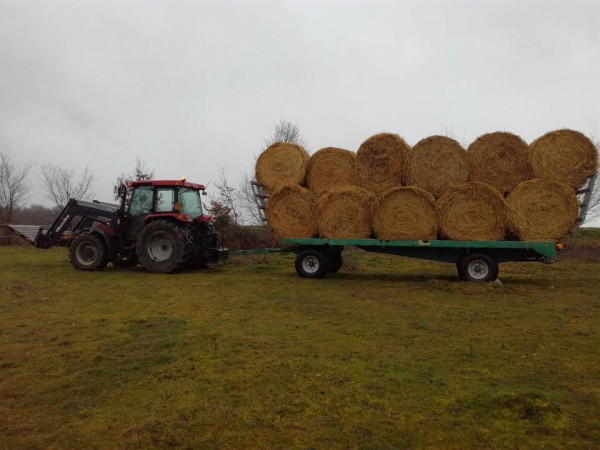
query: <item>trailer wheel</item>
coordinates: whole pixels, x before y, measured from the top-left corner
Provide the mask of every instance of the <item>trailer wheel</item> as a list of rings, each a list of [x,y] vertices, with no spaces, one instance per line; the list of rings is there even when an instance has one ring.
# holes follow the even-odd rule
[[[328,261],[329,259],[328,272],[330,273],[334,273],[338,272],[341,268],[343,263],[343,261],[342,257],[340,253],[334,253],[329,256]]]
[[[461,259],[457,265],[459,276],[463,281],[483,282],[488,281],[493,281],[497,279],[499,271],[498,263],[491,257],[485,254],[474,253],[466,255]]]
[[[179,226],[171,222],[163,220],[157,220],[144,227],[140,233],[136,245],[136,252],[140,263],[148,272],[170,273],[182,268],[189,262],[191,254],[190,246],[186,238],[184,230]]]
[[[78,236],[73,240],[69,248],[69,259],[75,269],[89,271],[102,270],[108,265],[108,251],[105,242],[99,236],[92,234],[86,233]]]
[[[317,250],[305,250],[297,255],[295,262],[295,269],[299,276],[305,278],[322,278],[327,272],[329,268],[329,261],[326,255]]]

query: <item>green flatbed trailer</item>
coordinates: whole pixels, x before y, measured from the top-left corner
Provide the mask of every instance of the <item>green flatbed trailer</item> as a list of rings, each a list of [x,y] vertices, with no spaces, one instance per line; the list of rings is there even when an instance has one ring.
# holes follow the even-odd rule
[[[345,246],[353,246],[371,252],[388,254],[451,263],[455,264],[460,278],[465,281],[493,281],[497,279],[499,270],[498,263],[513,261],[527,262],[528,261],[550,263],[556,259],[557,245],[553,242],[493,241],[467,241],[433,240],[427,241],[415,240],[383,241],[375,239],[333,239],[313,238],[309,239],[287,238],[281,240],[282,250],[296,253],[295,267],[299,276],[307,278],[320,278],[329,273],[337,272],[342,267],[342,252]]]

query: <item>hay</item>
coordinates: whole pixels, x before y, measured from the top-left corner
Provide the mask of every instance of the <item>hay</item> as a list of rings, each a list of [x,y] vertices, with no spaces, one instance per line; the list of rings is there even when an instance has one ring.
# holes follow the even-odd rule
[[[563,182],[574,188],[578,188],[584,184],[587,178],[597,170],[598,162],[597,150],[591,140],[581,133],[576,131],[564,129],[547,133],[530,144],[530,162],[535,178],[551,179]]]
[[[348,150],[330,147],[319,150],[313,154],[308,163],[306,178],[306,187],[315,193],[320,193],[335,187],[356,184],[355,170],[356,154]]]
[[[266,219],[268,224],[279,238],[310,238],[315,236],[317,232],[316,217],[316,201],[314,195],[306,189],[296,186],[288,186],[274,192],[267,201],[266,208]]]
[[[352,239],[369,238],[372,233],[372,227],[371,206],[375,197],[370,191],[354,186],[333,188],[319,197],[317,219],[319,233],[322,237],[336,239]]]
[[[534,179],[520,183],[507,198],[508,214],[510,229],[520,239],[526,241],[535,241],[558,240],[567,235],[577,222],[579,211],[579,203],[576,195],[571,187],[563,183],[553,180]]]
[[[304,182],[309,156],[305,149],[297,145],[288,143],[278,142],[268,147],[259,157],[256,163],[255,171],[257,183],[261,183],[267,193],[271,193],[285,186],[296,185],[300,185]]]
[[[440,214],[440,229],[443,235],[452,240],[469,240],[486,241],[503,240],[507,223],[507,212],[506,204],[501,194],[493,187],[484,183],[475,181],[450,187],[440,199],[438,203]]]
[[[403,177],[403,169],[407,153],[411,150],[408,145],[399,135],[387,133],[383,133],[372,136],[362,143],[357,153],[356,166],[356,177],[359,185],[374,192],[383,192],[391,188],[396,187],[401,185]]]
[[[426,190],[438,198],[452,185],[467,182],[469,177],[469,169],[464,150],[458,142],[450,138],[442,136],[431,136],[420,141],[414,146],[408,155],[405,167],[405,184],[418,186]]]
[[[481,136],[472,143],[467,149],[466,156],[470,171],[470,180],[475,181],[482,181],[496,188],[502,193],[508,193],[521,182],[532,178],[531,169],[529,163],[529,149],[527,143],[515,134],[504,132],[493,132]]]
[[[433,196],[423,189],[416,187],[398,187],[385,192],[378,197],[373,208],[373,227],[376,237],[382,240],[410,240],[414,239],[425,240],[436,239],[438,231],[438,218],[437,205]]]

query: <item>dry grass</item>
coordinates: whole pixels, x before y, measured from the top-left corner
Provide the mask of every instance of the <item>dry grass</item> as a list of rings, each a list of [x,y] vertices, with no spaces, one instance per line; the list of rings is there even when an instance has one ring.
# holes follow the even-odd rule
[[[502,284],[475,285],[458,282],[453,265],[360,253],[347,254],[342,272],[321,280],[301,279],[294,274],[292,254],[268,255],[259,261],[203,271],[189,271],[173,276],[147,273],[138,268],[90,273],[73,271],[63,249],[0,248],[0,447],[8,449],[75,448],[556,448],[599,448],[600,322],[598,303],[600,264],[569,260],[548,266],[540,264],[501,264]]]

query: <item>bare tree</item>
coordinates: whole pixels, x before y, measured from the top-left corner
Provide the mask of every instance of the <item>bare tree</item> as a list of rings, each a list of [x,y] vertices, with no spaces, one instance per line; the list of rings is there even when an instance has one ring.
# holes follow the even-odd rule
[[[41,166],[42,180],[47,190],[46,197],[60,208],[64,207],[70,199],[83,199],[91,197],[95,194],[89,191],[96,178],[87,166],[77,182],[75,179],[75,175],[73,170],[49,164],[46,164]]]
[[[13,217],[14,209],[28,198],[29,193],[31,186],[27,180],[30,171],[34,164],[30,162],[19,165],[15,164],[6,154],[0,152],[0,220],[11,224]]]
[[[232,225],[238,225],[240,217],[239,216],[237,201],[238,196],[237,195],[236,188],[232,187],[227,180],[225,173],[225,170],[222,166],[219,170],[219,181],[215,184],[218,194],[217,198],[215,200],[219,203],[225,206],[228,211],[229,220]]]
[[[304,147],[308,145],[301,135],[299,127],[293,123],[283,120],[281,120],[274,124],[274,129],[270,136],[264,141],[264,147],[265,149],[276,142],[282,142],[295,144]]]
[[[133,172],[127,174],[123,172],[119,175],[117,177],[113,190],[114,199],[118,201],[119,197],[118,192],[119,188],[122,184],[126,184],[130,181],[136,181],[149,180],[154,178],[154,170],[149,168],[146,162],[142,160],[136,155],[136,164]]]

